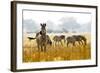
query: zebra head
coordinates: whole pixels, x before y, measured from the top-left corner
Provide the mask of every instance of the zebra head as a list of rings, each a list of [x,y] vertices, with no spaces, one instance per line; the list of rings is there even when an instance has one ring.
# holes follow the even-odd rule
[[[43,23],[39,24],[41,25],[41,33],[40,31],[41,35],[46,35],[46,23],[41,24]]]

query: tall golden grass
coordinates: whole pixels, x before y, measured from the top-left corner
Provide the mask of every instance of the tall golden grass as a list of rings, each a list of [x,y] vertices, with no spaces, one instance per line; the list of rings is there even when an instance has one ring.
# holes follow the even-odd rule
[[[37,47],[36,40],[34,40],[30,41],[27,37],[29,35],[25,35],[23,38],[23,62],[34,62],[49,61],[57,61],[72,60],[84,60],[91,59],[91,44],[89,43],[91,43],[90,39],[91,41],[90,33],[80,33],[78,34],[84,35],[87,39],[87,44],[86,46],[80,45],[77,43],[76,42],[76,46],[72,46],[70,43],[69,46],[65,45],[67,44],[62,41],[63,43],[63,45],[60,44],[54,45],[54,42],[52,46],[48,45],[47,44],[46,52],[39,52]],[[57,35],[59,34],[54,34],[52,33],[47,35],[51,36],[50,37],[53,42],[52,38],[56,35]],[[63,33],[67,36],[66,37],[73,35],[72,33],[65,33],[67,34]],[[35,35],[32,36],[35,37]]]

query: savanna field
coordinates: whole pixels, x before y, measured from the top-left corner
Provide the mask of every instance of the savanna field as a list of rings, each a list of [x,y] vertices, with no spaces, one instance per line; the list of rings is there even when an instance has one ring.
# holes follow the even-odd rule
[[[50,36],[50,40],[51,39],[53,43],[52,46],[48,45],[47,44],[46,52],[39,52],[37,46],[36,40],[32,40],[30,41],[27,37],[31,35],[25,34],[23,36],[23,62],[37,62],[52,61],[62,61],[67,60],[65,61],[74,60],[86,60],[91,59],[91,37],[90,33],[63,33],[59,34],[61,33],[57,34],[51,33],[50,34],[46,33]],[[67,37],[75,34],[76,35],[78,34],[83,35],[85,36],[87,40],[87,44],[86,46],[80,45],[79,45],[77,41],[75,44],[77,46],[72,46],[72,44],[68,44],[70,45],[68,47],[67,44],[62,41],[63,45],[60,44],[60,43],[56,45],[55,46],[53,41],[54,40],[52,40],[55,35],[61,35],[61,34],[65,35]],[[35,37],[35,34],[32,34],[31,37]]]

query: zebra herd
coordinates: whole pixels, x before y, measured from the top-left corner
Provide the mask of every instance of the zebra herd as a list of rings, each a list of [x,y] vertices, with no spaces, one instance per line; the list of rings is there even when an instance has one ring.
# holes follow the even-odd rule
[[[52,38],[52,41],[51,38],[50,39],[49,35],[47,35],[46,30],[46,23],[44,23],[39,25],[41,25],[41,31],[37,33],[36,34],[35,38],[29,37],[28,38],[29,40],[33,40],[36,39],[37,46],[39,51],[44,51],[45,52],[46,51],[46,47],[47,45],[51,45],[52,47],[53,43],[56,47],[57,44],[61,44],[63,47],[63,45],[64,44],[62,43],[66,44],[68,48],[69,44],[73,44],[71,45],[76,46],[76,42],[78,42],[79,45],[84,45],[84,47],[87,43],[87,39],[82,35],[74,35],[66,37],[65,35],[58,35],[60,36],[56,35]],[[64,41],[62,42],[64,43],[61,42]]]
[[[75,44],[76,42],[80,45],[86,45],[87,43],[87,39],[82,35],[75,35],[69,36],[66,38],[65,39],[65,35],[63,35],[57,36],[57,35],[53,37],[53,41],[54,41],[56,46],[57,43],[61,43],[62,46],[62,42],[63,40],[65,44],[66,43],[68,47],[70,43],[71,44],[74,46],[77,44]]]

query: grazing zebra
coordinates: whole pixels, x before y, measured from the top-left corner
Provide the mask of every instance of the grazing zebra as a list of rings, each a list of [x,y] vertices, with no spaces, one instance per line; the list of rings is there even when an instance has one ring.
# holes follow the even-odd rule
[[[73,36],[79,44],[86,45],[87,44],[87,40],[84,36],[80,35],[73,35]]]
[[[72,35],[74,36],[67,37],[66,41],[67,39],[67,47],[69,43],[73,44],[74,47],[76,42],[78,42],[80,45],[82,42],[82,45],[86,45],[87,43],[86,42],[87,40],[84,36],[80,35]]]
[[[86,45],[87,44],[87,40],[86,37],[85,37],[81,35],[77,35],[77,37],[79,37],[83,45]]]
[[[55,35],[53,38],[54,44],[56,45],[60,43],[62,46],[62,41],[63,39],[65,44],[65,36],[64,35],[60,35],[60,36]]]
[[[53,38],[54,44],[55,46],[60,43],[62,44],[61,39],[59,36],[54,36]]]
[[[66,42],[65,35],[60,35],[60,37],[64,42],[65,43]]]
[[[66,38],[67,42],[67,46],[69,46],[69,44],[73,44],[71,45],[75,46],[75,43],[76,39],[74,37],[70,36]]]
[[[81,38],[77,35],[73,35],[72,37],[74,37],[76,42],[80,43],[79,44],[79,46],[82,42]]]

